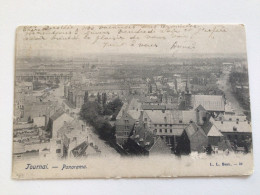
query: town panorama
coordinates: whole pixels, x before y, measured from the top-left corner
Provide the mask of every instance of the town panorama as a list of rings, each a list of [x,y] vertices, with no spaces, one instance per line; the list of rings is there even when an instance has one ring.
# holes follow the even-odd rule
[[[198,54],[194,53],[176,56],[171,55],[165,56],[146,54],[92,54],[78,57],[64,58],[60,57],[36,56],[26,57],[20,56],[16,59],[13,131],[13,154],[14,160],[54,157],[58,159],[82,159],[92,157],[113,156],[146,156],[159,155],[180,156],[193,154],[218,155],[229,155],[235,153],[252,153],[252,137],[247,60],[245,54]]]

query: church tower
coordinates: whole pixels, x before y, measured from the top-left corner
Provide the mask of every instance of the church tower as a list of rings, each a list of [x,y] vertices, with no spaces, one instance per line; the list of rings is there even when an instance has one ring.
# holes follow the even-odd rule
[[[192,94],[190,88],[190,82],[189,75],[188,75],[186,83],[185,92],[184,99],[185,97],[185,106],[186,110],[188,110],[192,109]]]

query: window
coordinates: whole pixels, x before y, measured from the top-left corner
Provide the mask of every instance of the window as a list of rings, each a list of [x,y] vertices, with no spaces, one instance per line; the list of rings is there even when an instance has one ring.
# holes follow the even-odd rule
[[[157,124],[153,125],[156,127],[157,127]]]
[[[179,123],[182,123],[182,120],[179,120]]]
[[[172,127],[172,124],[170,124],[170,127]]]
[[[172,129],[170,129],[170,133],[172,133]]]
[[[147,118],[144,118],[144,121],[147,122]]]
[[[61,140],[57,140],[56,143],[57,144],[61,144]]]
[[[155,128],[154,133],[157,133],[157,129],[156,130]]]
[[[160,129],[160,132],[162,132],[162,129]]]
[[[165,129],[165,133],[167,133],[167,129]]]
[[[161,123],[159,126],[162,127]]]
[[[61,153],[61,149],[56,149],[56,153]]]

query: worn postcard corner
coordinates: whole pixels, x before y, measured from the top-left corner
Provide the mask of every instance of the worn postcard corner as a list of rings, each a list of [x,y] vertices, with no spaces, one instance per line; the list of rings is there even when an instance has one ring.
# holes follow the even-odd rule
[[[74,178],[123,178],[221,176],[241,176],[253,174],[252,134],[245,29],[243,24],[232,25],[224,24],[170,24],[123,24],[121,25],[65,25],[19,26],[16,31],[13,135],[13,161],[12,178],[17,179],[51,179]]]

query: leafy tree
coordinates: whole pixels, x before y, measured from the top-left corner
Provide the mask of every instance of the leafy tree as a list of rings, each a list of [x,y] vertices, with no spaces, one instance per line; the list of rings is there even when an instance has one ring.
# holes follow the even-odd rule
[[[100,105],[101,101],[101,96],[98,92],[97,97],[98,99],[97,100]]]
[[[84,120],[91,124],[92,125],[95,120],[96,117],[102,113],[101,110],[101,109],[100,105],[96,102],[88,102],[84,104],[83,105],[80,111],[80,117]]]
[[[88,91],[85,91],[84,100],[84,104],[88,102]]]
[[[107,101],[107,94],[106,93],[102,93],[102,104],[105,105]]]
[[[113,113],[114,112],[110,109],[108,107],[105,103],[103,106],[103,115],[112,115]]]
[[[123,104],[123,102],[118,98],[114,99],[111,103],[110,101],[107,106],[108,106],[108,108],[114,112],[118,109],[117,108],[121,107],[119,108],[121,108]]]

